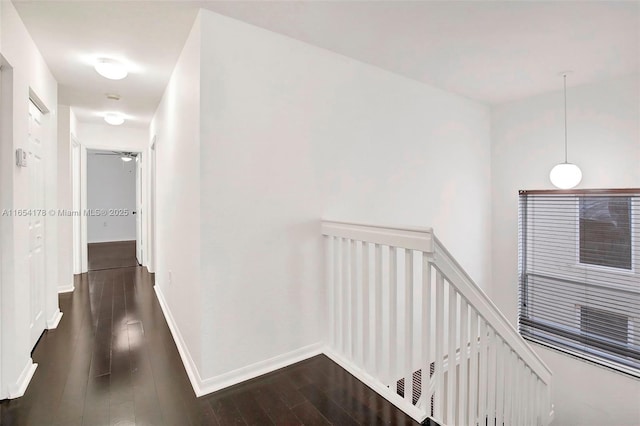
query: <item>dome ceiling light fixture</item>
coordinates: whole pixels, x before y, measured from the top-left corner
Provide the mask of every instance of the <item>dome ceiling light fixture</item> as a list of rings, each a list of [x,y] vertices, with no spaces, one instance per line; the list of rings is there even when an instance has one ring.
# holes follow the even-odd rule
[[[97,60],[94,66],[95,69],[99,74],[108,79],[115,80],[119,80],[123,79],[128,75],[128,71],[124,64],[115,60],[105,58],[101,58]]]
[[[108,124],[116,126],[123,124],[125,121],[125,119],[123,115],[118,113],[107,113],[104,115],[104,119]]]
[[[549,177],[552,184],[558,188],[563,189],[569,189],[573,188],[579,184],[582,178],[582,173],[580,169],[577,165],[568,162],[567,121],[567,111],[566,80],[568,72],[563,72],[562,74],[564,81],[564,122],[565,134],[564,138],[565,144],[565,161],[554,166],[550,173]]]

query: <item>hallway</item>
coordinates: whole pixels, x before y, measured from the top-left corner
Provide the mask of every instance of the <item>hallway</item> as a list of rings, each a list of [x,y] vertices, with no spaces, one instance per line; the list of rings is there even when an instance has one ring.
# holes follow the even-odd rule
[[[96,271],[76,277],[74,293],[60,294],[60,306],[64,314],[58,329],[44,333],[33,354],[38,367],[25,395],[20,398],[0,402],[0,422],[3,426],[86,425],[221,425],[236,424],[277,425],[417,424],[323,355],[259,378],[201,398],[195,396],[153,290],[153,277],[140,266]]]

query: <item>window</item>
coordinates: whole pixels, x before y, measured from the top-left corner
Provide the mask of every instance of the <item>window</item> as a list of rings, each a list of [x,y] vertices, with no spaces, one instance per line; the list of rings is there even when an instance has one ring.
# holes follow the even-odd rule
[[[640,378],[640,337],[634,332],[640,328],[640,189],[621,190],[573,191],[520,191],[519,210],[519,331],[527,339]]]
[[[630,220],[631,202],[630,197],[586,196],[580,198],[580,263],[627,269],[631,269],[631,224]]]

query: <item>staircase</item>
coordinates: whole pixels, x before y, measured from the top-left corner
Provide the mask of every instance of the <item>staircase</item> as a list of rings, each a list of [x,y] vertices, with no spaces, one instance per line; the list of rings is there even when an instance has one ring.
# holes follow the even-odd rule
[[[553,414],[550,398],[551,371],[523,339],[486,295],[470,278],[435,236],[432,229],[386,227],[329,221],[322,221],[322,233],[325,238],[326,275],[329,327],[327,355],[382,396],[419,422],[436,422],[442,425],[501,425],[536,426],[550,424]]]

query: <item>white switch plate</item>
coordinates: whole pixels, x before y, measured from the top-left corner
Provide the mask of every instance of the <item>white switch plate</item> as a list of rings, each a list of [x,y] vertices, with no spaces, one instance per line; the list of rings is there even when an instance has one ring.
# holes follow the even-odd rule
[[[16,151],[16,165],[22,167],[27,167],[27,153],[23,149],[19,148]]]

